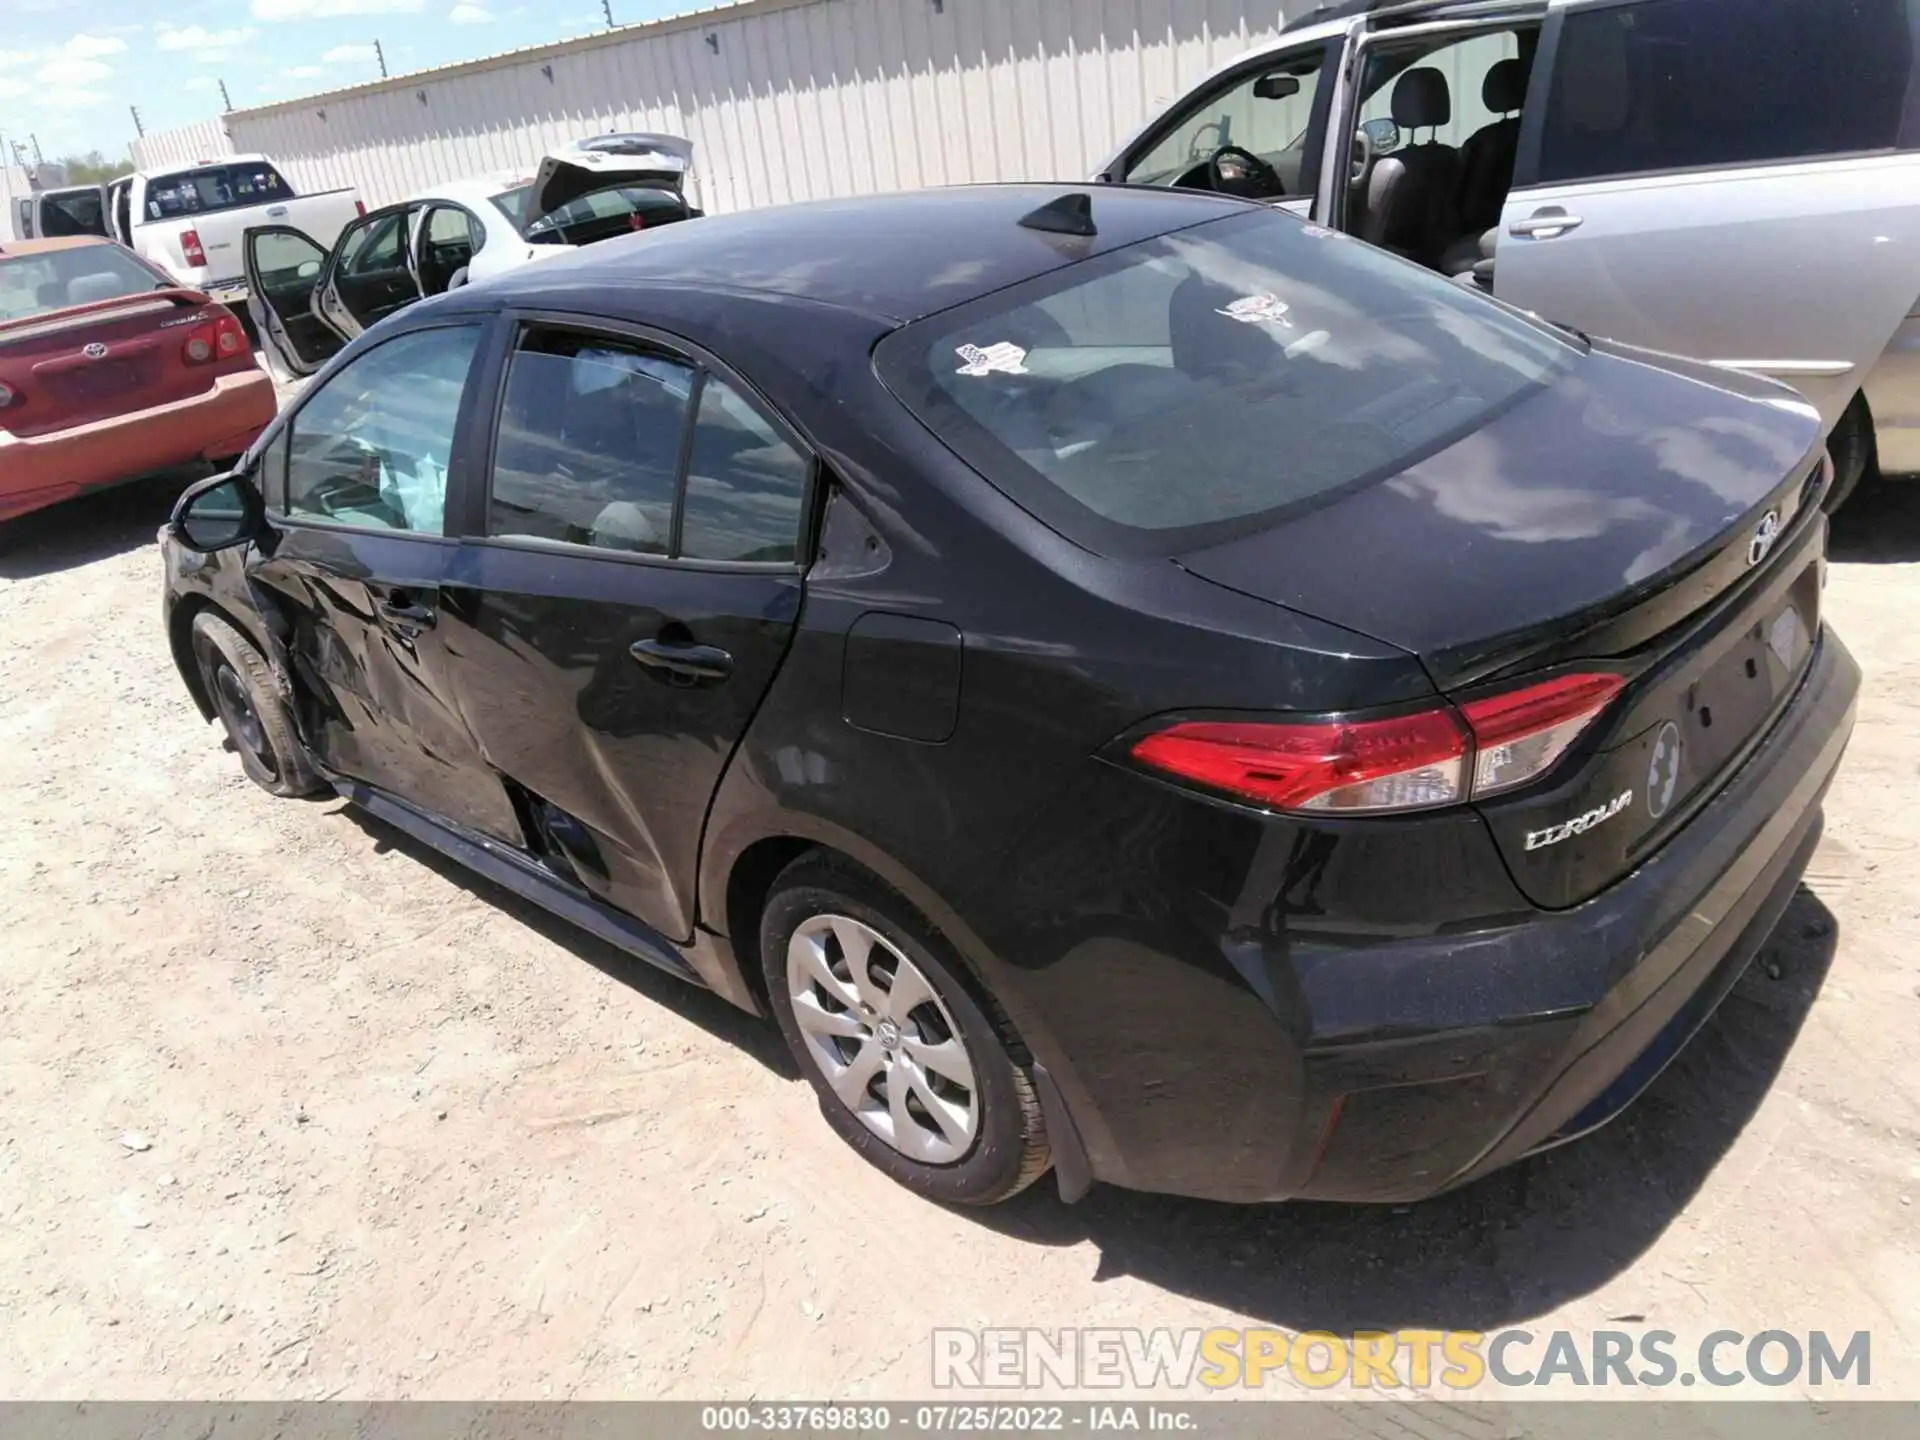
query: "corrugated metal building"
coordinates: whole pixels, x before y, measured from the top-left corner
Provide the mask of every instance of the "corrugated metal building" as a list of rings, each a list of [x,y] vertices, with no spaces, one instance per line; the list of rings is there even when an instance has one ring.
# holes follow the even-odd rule
[[[134,146],[140,165],[174,164],[226,150],[270,153],[303,190],[355,185],[370,204],[388,203],[437,181],[497,169],[530,170],[548,148],[585,135],[619,129],[674,131],[693,139],[706,208],[718,212],[796,200],[972,181],[1084,177],[1121,136],[1215,66],[1279,29],[1282,0],[742,0],[732,5],[227,115],[220,120],[146,137]]]

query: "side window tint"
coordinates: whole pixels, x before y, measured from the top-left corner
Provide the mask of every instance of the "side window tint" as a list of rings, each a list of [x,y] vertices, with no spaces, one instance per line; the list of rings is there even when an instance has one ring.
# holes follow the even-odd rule
[[[448,465],[461,400],[480,332],[474,325],[411,332],[370,350],[329,379],[292,417],[287,486],[287,515],[369,528],[432,535],[442,534]]]
[[[710,374],[702,387],[688,473],[681,554],[689,558],[724,561],[791,562],[796,555],[810,463],[729,385]]]
[[[674,506],[694,377],[690,366],[637,344],[559,330],[535,329],[528,331],[510,362],[492,483],[487,533],[496,537],[545,539],[645,554],[669,553]]]
[[[1393,96],[1401,76],[1413,68],[1437,68],[1447,81],[1450,119],[1430,132],[1419,126],[1418,143],[1434,142],[1459,148],[1481,129],[1503,118],[1504,112],[1494,112],[1485,102],[1487,75],[1498,62],[1520,57],[1518,32],[1510,31],[1477,35],[1444,45],[1413,58],[1404,51],[1377,51],[1371,56],[1365,81],[1366,98],[1358,113],[1358,124],[1394,119]],[[1416,143],[1411,128],[1403,127],[1402,145]]]
[[[1688,0],[1642,0],[1634,4],[1566,13],[1544,123],[1539,179],[1548,182],[1666,170],[1749,164],[1883,149],[1897,144],[1913,62],[1914,38],[1906,0]]]
[[[401,243],[406,215],[397,213],[375,221],[351,234],[342,250],[341,270],[345,273],[355,275],[400,268],[402,264]]]

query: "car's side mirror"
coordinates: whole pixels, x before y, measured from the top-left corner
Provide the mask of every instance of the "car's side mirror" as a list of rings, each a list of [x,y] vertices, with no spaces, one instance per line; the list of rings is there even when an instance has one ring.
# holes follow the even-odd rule
[[[1254,97],[1265,100],[1281,100],[1290,98],[1300,93],[1301,83],[1297,77],[1278,73],[1261,76],[1256,82],[1254,88]]]
[[[296,272],[298,278],[304,280],[317,278],[320,273],[321,265],[318,260],[308,260],[300,264]]]
[[[1399,147],[1402,137],[1400,127],[1392,118],[1377,118],[1364,123],[1361,129],[1366,134],[1374,155],[1383,155],[1391,152]]]
[[[169,532],[187,548],[207,555],[240,545],[257,537],[263,529],[264,507],[260,493],[246,475],[236,472],[204,479],[187,489],[176,502],[168,523]]]

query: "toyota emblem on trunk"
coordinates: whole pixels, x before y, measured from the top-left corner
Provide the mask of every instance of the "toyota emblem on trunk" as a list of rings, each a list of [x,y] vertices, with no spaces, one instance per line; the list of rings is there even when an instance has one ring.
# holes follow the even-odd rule
[[[1761,519],[1751,539],[1749,549],[1749,568],[1757,566],[1767,557],[1779,537],[1781,525],[1778,509],[1770,509]]]
[[[86,345],[81,353],[87,358],[96,360],[104,358],[108,353],[108,348],[104,343],[94,342]]]

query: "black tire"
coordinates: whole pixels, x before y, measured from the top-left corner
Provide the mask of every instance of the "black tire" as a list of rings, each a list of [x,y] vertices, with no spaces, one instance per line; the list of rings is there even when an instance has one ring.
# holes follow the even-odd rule
[[[825,1119],[843,1139],[873,1165],[918,1195],[944,1203],[990,1205],[1012,1197],[1046,1172],[1051,1162],[1043,1115],[1031,1077],[1015,1057],[1011,1028],[989,997],[975,994],[951,948],[905,898],[852,864],[816,852],[797,859],[776,879],[760,925],[760,950],[772,1008],[797,1064],[815,1089]],[[799,1028],[787,975],[788,944],[803,922],[825,915],[846,916],[871,928],[920,971],[954,1023],[976,1081],[978,1124],[969,1149],[954,1163],[932,1164],[907,1157],[865,1125],[833,1090]]]
[[[264,657],[225,619],[210,610],[199,613],[192,622],[192,647],[204,691],[216,710],[229,744],[238,755],[247,777],[272,794],[289,799],[313,794],[328,788],[313,771],[285,702]]]
[[[1862,482],[1877,476],[1877,448],[1872,419],[1864,394],[1857,394],[1831,436],[1828,448],[1834,464],[1834,482],[1822,506],[1831,516],[1851,497]]]

